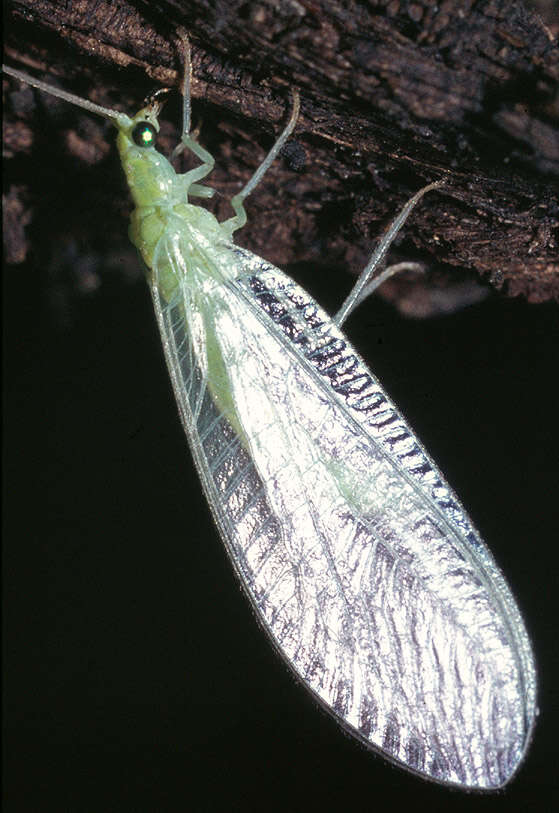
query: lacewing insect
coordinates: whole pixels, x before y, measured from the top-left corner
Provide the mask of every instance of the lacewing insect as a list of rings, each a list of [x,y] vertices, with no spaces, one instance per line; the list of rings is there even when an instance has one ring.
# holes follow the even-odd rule
[[[437,783],[487,790],[504,786],[514,775],[528,747],[536,712],[536,677],[530,642],[516,603],[498,567],[438,469],[339,328],[369,287],[385,279],[392,269],[378,273],[389,246],[422,195],[441,184],[434,183],[417,192],[394,221],[336,317],[330,318],[302,288],[268,262],[235,245],[232,234],[247,221],[243,200],[252,192],[295,128],[300,106],[296,93],[289,122],[247,185],[231,201],[234,215],[223,223],[189,199],[210,197],[214,191],[200,183],[213,169],[214,158],[190,135],[190,52],[185,40],[183,133],[173,156],[188,148],[202,164],[181,175],[155,147],[161,105],[155,94],[135,117],[94,104],[4,66],[9,75],[110,120],[117,127],[117,146],[135,206],[129,233],[143,260],[180,415],[206,497],[234,567],[257,618],[288,665],[315,698],[354,738],[398,765]]]

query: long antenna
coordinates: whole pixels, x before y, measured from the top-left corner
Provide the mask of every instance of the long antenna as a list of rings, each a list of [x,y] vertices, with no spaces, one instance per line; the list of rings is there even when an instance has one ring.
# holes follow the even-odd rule
[[[3,72],[29,85],[49,94],[108,119],[114,122],[123,124],[129,121],[129,117],[125,114],[97,104],[68,92],[62,89],[57,88],[31,76],[23,72],[3,64],[2,69]]]

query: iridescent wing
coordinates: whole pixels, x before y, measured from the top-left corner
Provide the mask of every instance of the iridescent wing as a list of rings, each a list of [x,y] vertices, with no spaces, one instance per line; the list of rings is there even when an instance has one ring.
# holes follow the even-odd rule
[[[410,770],[440,782],[484,788],[500,787],[513,775],[526,749],[535,713],[535,676],[529,640],[513,597],[495,563],[440,473],[349,342],[308,294],[276,268],[235,245],[199,248],[183,236],[166,240],[153,266],[152,292],[168,364],[181,416],[209,504],[237,573],[260,622],[288,664],[318,700],[354,737]],[[181,284],[170,304],[161,298],[158,268],[173,268]]]

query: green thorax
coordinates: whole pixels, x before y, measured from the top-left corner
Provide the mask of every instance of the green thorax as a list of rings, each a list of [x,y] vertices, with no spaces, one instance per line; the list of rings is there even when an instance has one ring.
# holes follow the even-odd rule
[[[182,245],[188,252],[189,236],[199,235],[215,245],[226,237],[216,218],[204,208],[188,203],[188,187],[185,183],[185,176],[177,174],[170,162],[153,146],[159,126],[155,109],[151,106],[142,110],[134,118],[118,124],[117,148],[135,206],[131,216],[129,236],[141,255],[149,278],[156,262],[158,283],[165,300],[170,302],[177,287],[176,265],[160,242],[166,237],[180,235]],[[146,130],[145,126],[153,131],[153,139]]]

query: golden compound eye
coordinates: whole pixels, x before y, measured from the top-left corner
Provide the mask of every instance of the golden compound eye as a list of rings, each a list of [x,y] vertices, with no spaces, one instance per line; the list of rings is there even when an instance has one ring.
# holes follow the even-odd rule
[[[156,140],[157,132],[154,126],[148,122],[142,121],[135,125],[132,131],[132,138],[135,144],[141,147],[154,147]]]

